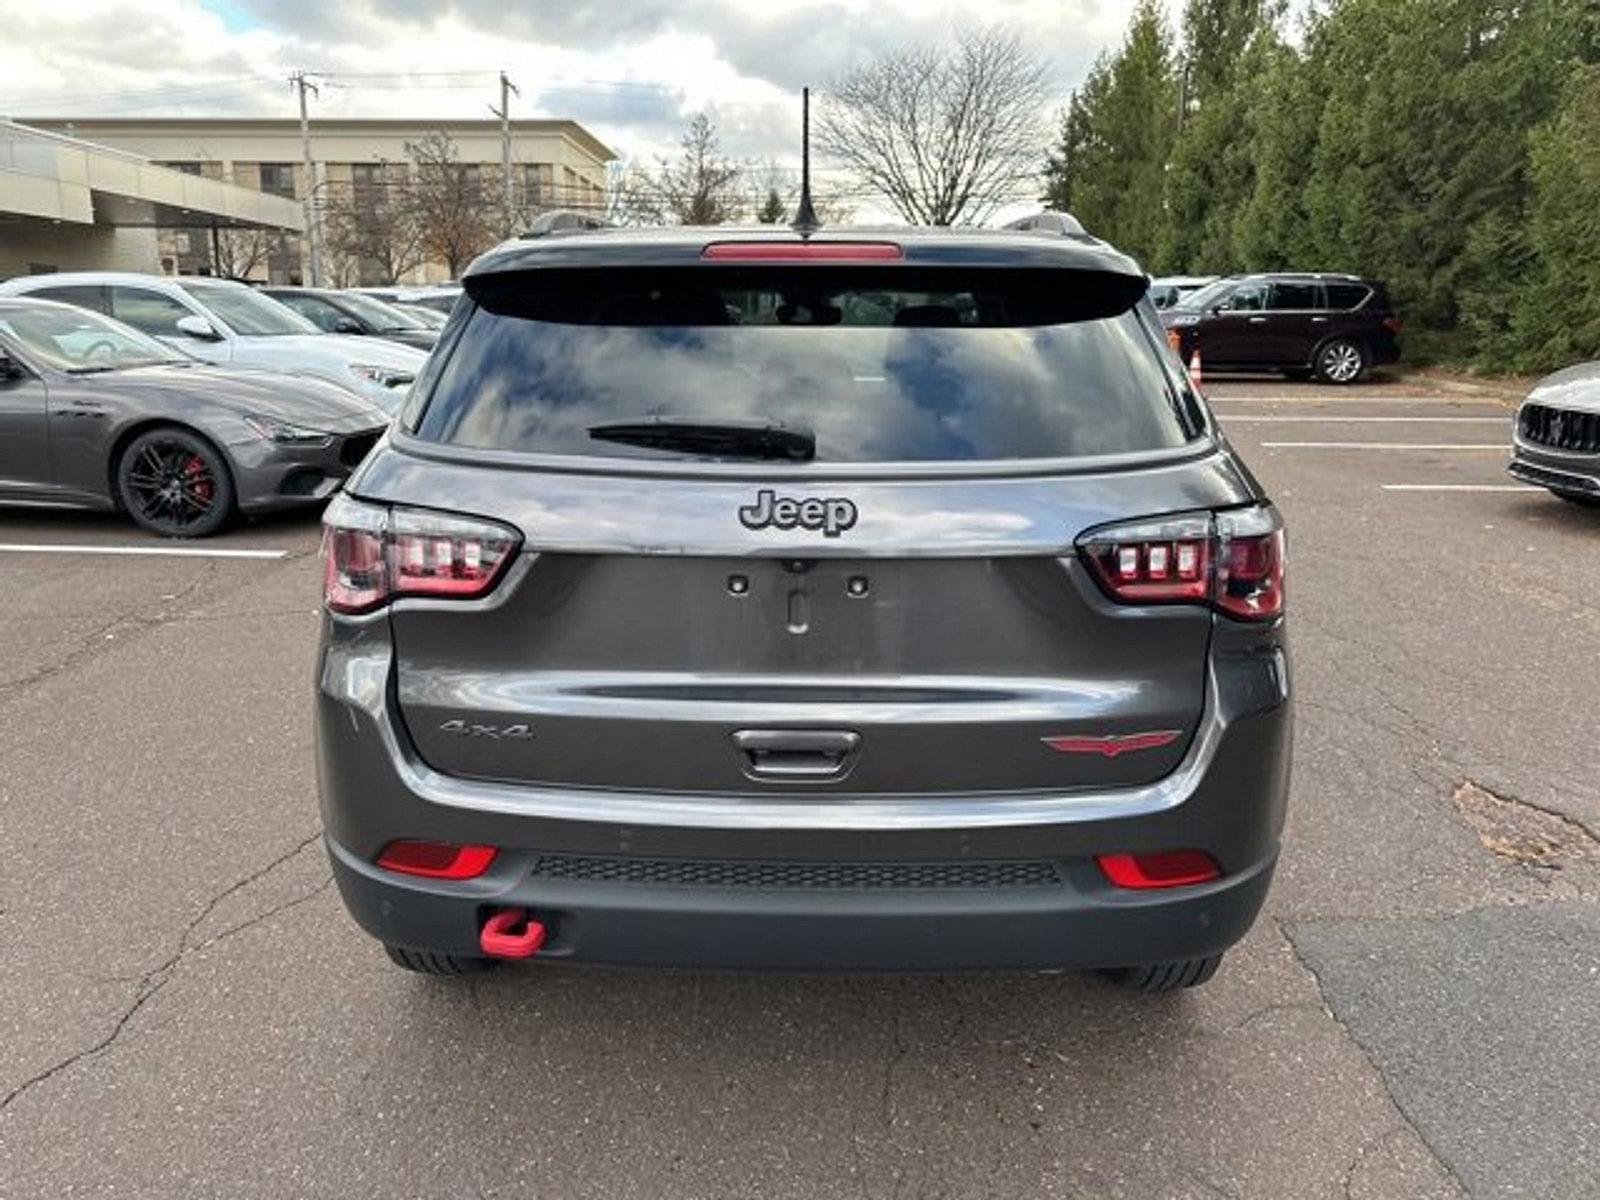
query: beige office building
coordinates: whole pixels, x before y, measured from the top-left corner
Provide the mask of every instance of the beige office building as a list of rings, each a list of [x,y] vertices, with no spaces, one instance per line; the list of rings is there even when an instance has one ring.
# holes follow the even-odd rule
[[[408,146],[440,132],[453,141],[462,177],[492,211],[496,237],[505,224],[501,126],[497,120],[317,119],[310,123],[311,174],[304,168],[299,121],[292,119],[121,118],[89,119],[38,118],[26,124],[135,154],[175,170],[305,203],[308,191],[321,240],[323,283],[332,286],[387,283],[385,263],[371,255],[341,250],[341,239],[330,236],[329,222],[363,210],[363,199],[400,194],[415,175]],[[571,120],[511,121],[512,224],[554,207],[603,213],[607,166],[617,155],[582,126]],[[168,273],[210,272],[281,283],[311,283],[311,239],[306,234],[190,228],[160,228],[158,236],[161,269]],[[443,261],[423,261],[402,273],[399,282],[424,283],[446,279],[449,270]]]

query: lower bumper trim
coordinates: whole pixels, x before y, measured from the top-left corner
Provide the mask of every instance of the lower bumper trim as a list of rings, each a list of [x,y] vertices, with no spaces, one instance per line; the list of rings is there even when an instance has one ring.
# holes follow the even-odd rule
[[[1265,899],[1277,854],[1214,883],[1133,894],[1111,887],[1089,861],[1062,861],[1060,885],[977,888],[760,888],[562,879],[530,875],[526,860],[500,863],[481,879],[452,884],[393,876],[359,859],[330,839],[327,843],[339,888],[355,920],[371,935],[391,945],[468,957],[480,955],[480,930],[488,914],[508,908],[525,909],[547,932],[536,959],[664,967],[840,970],[1073,969],[1131,966],[1219,953],[1245,935]]]

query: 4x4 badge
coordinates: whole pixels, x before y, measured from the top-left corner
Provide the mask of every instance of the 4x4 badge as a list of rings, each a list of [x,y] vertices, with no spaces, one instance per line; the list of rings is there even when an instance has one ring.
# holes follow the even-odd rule
[[[801,500],[777,496],[771,489],[760,490],[754,502],[738,510],[739,521],[747,528],[755,530],[771,527],[785,530],[797,527],[822,531],[825,537],[836,537],[856,523],[859,514],[853,502],[845,498],[809,498]]]

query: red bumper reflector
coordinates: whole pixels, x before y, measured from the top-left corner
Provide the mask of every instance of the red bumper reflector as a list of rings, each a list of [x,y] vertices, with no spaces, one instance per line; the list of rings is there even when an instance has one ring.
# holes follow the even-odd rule
[[[377,865],[391,871],[423,877],[456,880],[476,878],[488,869],[497,853],[496,847],[484,845],[458,845],[428,841],[400,840],[389,843],[378,856]]]
[[[1097,856],[1097,862],[1109,881],[1119,887],[1133,889],[1153,889],[1192,885],[1211,881],[1221,877],[1220,868],[1208,854],[1193,849],[1136,854],[1111,854]]]
[[[484,953],[493,957],[517,959],[530,957],[542,947],[547,932],[543,924],[530,918],[524,909],[506,908],[494,912],[480,930],[480,947]]]
[[[710,260],[757,262],[828,261],[841,262],[864,261],[897,261],[903,259],[903,250],[898,244],[884,242],[821,242],[727,241],[708,244],[702,252],[702,259]]]

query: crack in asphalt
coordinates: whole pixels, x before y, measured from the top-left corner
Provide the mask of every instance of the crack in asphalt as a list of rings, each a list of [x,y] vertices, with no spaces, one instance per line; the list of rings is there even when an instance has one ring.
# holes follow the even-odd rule
[[[152,630],[187,621],[216,621],[246,618],[286,616],[316,611],[308,608],[225,614],[209,617],[170,610],[191,597],[216,575],[219,564],[213,560],[199,563],[195,576],[177,590],[154,601],[136,605],[68,643],[62,657],[14,679],[0,680],[0,701],[12,700],[44,682],[95,658],[107,646]],[[285,555],[271,565],[275,567],[300,562],[315,551]],[[219,595],[219,600],[256,585],[257,577],[251,577]]]
[[[1314,983],[1321,998],[1323,1010],[1361,1055],[1375,1076],[1386,1097],[1406,1127],[1414,1133],[1432,1157],[1440,1166],[1463,1197],[1470,1194],[1452,1164],[1444,1157],[1400,1101],[1378,1062],[1334,1009],[1322,979],[1315,968],[1302,954],[1288,922],[1275,916],[1272,921],[1289,947],[1295,961]],[[1346,1174],[1347,1184],[1353,1176],[1353,1166]]]
[[[201,942],[193,942],[193,935],[222,902],[296,857],[321,838],[320,828],[298,842],[290,849],[216,893],[184,927],[174,950],[166,959],[137,978],[132,999],[117,1018],[109,1032],[92,1044],[68,1055],[20,1083],[0,1099],[0,1114],[36,1086],[84,1061],[98,1056],[115,1044],[138,1012],[158,994],[174,976],[185,958],[309,901],[323,892],[333,880],[330,874],[309,891],[254,915]]]
[[[1405,1132],[1405,1125],[1395,1125],[1368,1138],[1358,1145],[1342,1177],[1341,1194],[1345,1200],[1353,1200],[1353,1191],[1356,1174],[1368,1154],[1397,1135]]]

